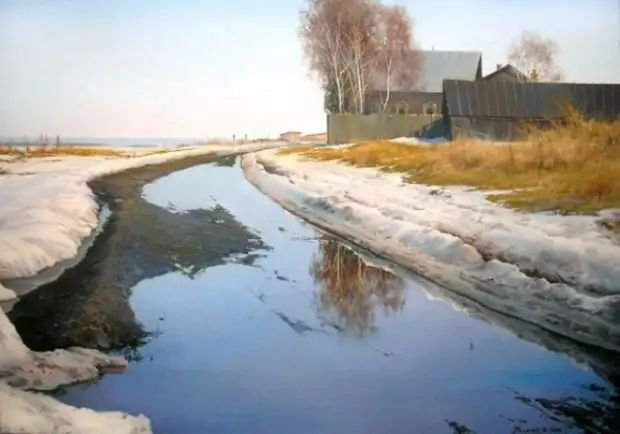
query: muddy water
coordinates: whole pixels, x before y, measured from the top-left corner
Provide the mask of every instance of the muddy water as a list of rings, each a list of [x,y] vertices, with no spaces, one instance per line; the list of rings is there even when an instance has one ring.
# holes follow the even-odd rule
[[[289,215],[246,182],[236,162],[231,158],[221,164],[198,165],[169,175],[143,187],[143,199],[167,215],[159,230],[174,235],[174,224],[195,225],[204,229],[189,231],[183,242],[201,239],[200,247],[190,246],[192,254],[175,267],[165,267],[156,273],[143,273],[128,294],[130,307],[141,326],[152,335],[134,350],[134,361],[126,375],[103,377],[97,384],[70,389],[59,398],[65,402],[101,410],[116,409],[150,416],[156,433],[361,433],[514,433],[619,432],[620,405],[612,390],[618,379],[614,357],[540,331],[532,326],[489,311],[364,253],[318,232]],[[224,230],[230,238],[231,249],[219,248],[224,260],[203,262],[201,256],[210,256],[208,239],[225,246]],[[159,256],[135,250],[134,254],[144,270]],[[242,240],[261,239],[248,249],[232,248]],[[171,242],[171,262],[184,248]],[[186,220],[199,211],[209,218]],[[98,275],[94,264],[90,273]]]

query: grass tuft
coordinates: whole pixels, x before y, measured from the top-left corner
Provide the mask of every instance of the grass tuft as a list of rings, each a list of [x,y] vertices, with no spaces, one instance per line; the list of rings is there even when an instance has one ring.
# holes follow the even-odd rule
[[[366,142],[343,148],[320,148],[298,147],[281,150],[281,154],[298,154],[310,160],[326,161],[335,160],[358,167],[374,167],[384,171],[404,173],[406,181],[431,185],[462,185],[484,190],[508,190],[504,192],[489,195],[488,199],[513,208],[531,211],[591,212],[606,208],[620,207],[620,119],[613,122],[588,121],[569,108],[564,121],[556,123],[546,129],[528,128],[526,136],[518,142],[496,143],[477,140],[461,139],[443,145],[427,146],[406,145],[387,141]]]

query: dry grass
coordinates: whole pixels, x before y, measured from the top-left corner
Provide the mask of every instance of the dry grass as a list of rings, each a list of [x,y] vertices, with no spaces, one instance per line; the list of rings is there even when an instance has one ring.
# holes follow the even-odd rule
[[[289,155],[293,154],[306,153],[311,151],[314,149],[313,146],[309,145],[301,145],[299,146],[285,147],[278,150],[279,155]]]
[[[7,146],[0,148],[0,154],[5,155],[16,155],[26,157],[36,158],[54,156],[66,156],[89,157],[119,157],[126,156],[126,153],[121,150],[117,150],[105,147],[85,147],[63,146],[58,148],[54,147],[32,147],[28,148],[24,147],[10,147]]]
[[[620,120],[610,123],[585,120],[570,109],[563,125],[557,124],[546,130],[530,128],[525,139],[511,143],[494,143],[472,140],[458,140],[446,145],[424,147],[385,142],[374,142],[357,144],[344,149],[302,147],[283,149],[282,154],[299,153],[312,160],[337,160],[359,167],[376,167],[385,171],[406,173],[407,181],[433,185],[463,185],[485,190],[512,190],[505,193],[490,195],[489,199],[517,209],[532,210],[557,210],[563,212],[589,212],[612,207],[620,207]]]

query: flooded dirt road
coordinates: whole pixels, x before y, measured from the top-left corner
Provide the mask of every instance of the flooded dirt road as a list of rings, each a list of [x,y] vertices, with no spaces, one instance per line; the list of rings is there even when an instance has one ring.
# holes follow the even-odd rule
[[[184,169],[147,184],[150,178],[136,175],[131,189],[123,178],[104,180],[94,188],[112,204],[113,217],[84,260],[59,280],[28,295],[10,313],[27,344],[42,349],[56,345],[91,344],[125,353],[133,361],[127,374],[103,377],[99,382],[58,392],[65,403],[102,410],[112,409],[145,414],[152,420],[155,433],[293,433],[358,434],[421,433],[620,433],[620,403],[614,389],[620,384],[615,356],[570,342],[509,317],[488,310],[313,229],[287,213],[245,181],[234,157]],[[144,184],[143,196],[134,193]]]

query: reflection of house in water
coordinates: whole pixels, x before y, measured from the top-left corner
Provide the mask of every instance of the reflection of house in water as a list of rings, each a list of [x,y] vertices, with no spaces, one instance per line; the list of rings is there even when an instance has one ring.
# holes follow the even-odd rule
[[[405,282],[387,271],[367,265],[359,256],[335,240],[326,238],[321,241],[319,254],[314,258],[311,267],[311,273],[317,284],[321,289],[317,297],[317,308],[321,314],[336,322],[334,326],[341,330],[363,334],[374,329],[375,310],[382,307],[385,312],[401,310],[405,302],[404,293]]]

